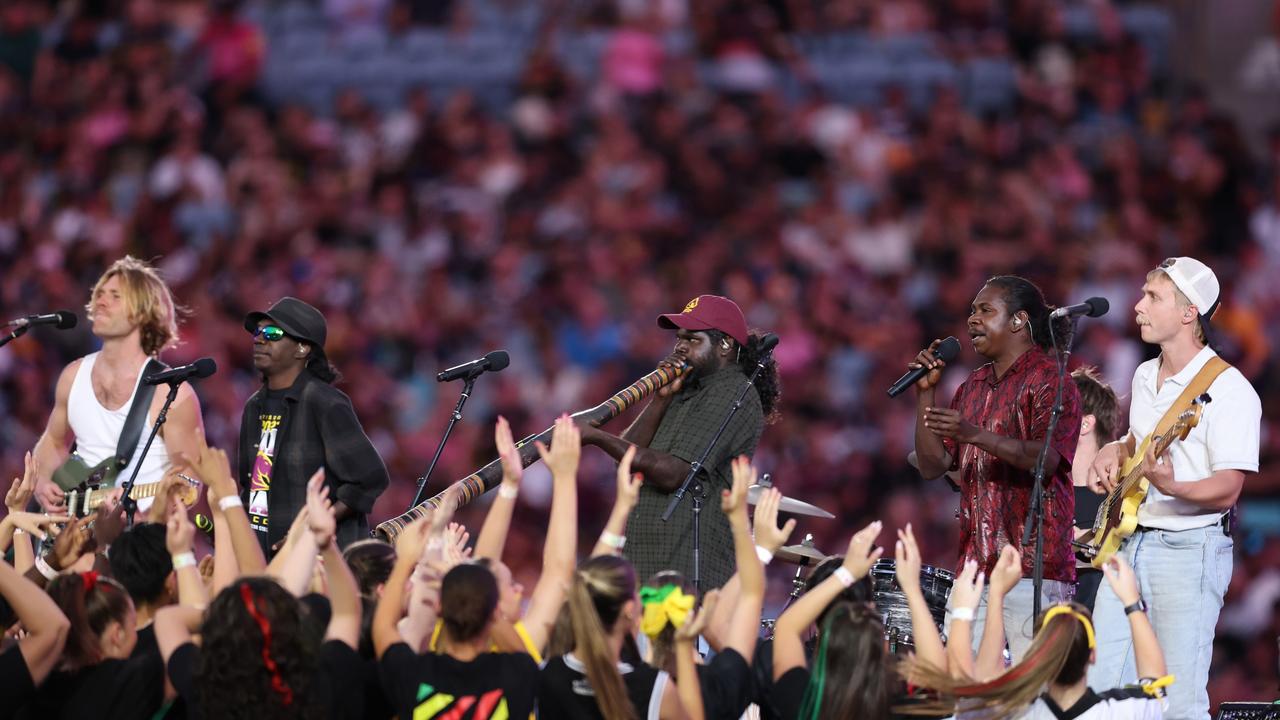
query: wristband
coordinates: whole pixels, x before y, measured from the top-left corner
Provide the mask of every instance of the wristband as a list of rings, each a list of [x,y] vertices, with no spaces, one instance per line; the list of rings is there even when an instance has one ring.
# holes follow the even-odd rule
[[[833,572],[832,576],[839,580],[845,588],[851,587],[854,584],[855,580],[851,572],[846,567],[842,566]]]
[[[197,565],[196,560],[193,552],[189,551],[172,556],[172,566],[175,571],[187,567],[191,567]]]
[[[51,581],[57,577],[58,571],[54,570],[47,562],[43,556],[36,556],[34,564],[35,568],[48,580]]]
[[[958,608],[953,608],[951,612],[952,620],[958,620],[972,622],[975,618],[975,609],[971,607],[960,607]]]
[[[518,495],[518,487],[505,484],[502,484],[499,489],[498,492],[499,497],[506,499],[515,499]]]
[[[232,507],[243,507],[243,503],[240,497],[236,495],[232,495],[219,499],[218,504],[220,510],[225,511]]]
[[[621,550],[625,546],[626,536],[617,534],[606,530],[600,535],[600,542],[615,549]]]
[[[1136,612],[1140,612],[1145,613],[1147,609],[1146,603],[1140,598],[1137,601],[1124,607],[1125,616],[1128,616]]]
[[[765,548],[759,545],[755,545],[755,550],[758,557],[762,564],[766,566],[770,563],[774,556],[772,552]]]

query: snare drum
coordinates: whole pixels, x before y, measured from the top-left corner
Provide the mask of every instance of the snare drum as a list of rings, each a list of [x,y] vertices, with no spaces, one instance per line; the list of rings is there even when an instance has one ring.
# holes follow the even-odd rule
[[[910,612],[905,597],[896,579],[896,565],[894,560],[882,559],[875,563],[870,572],[876,606],[882,618],[885,628],[885,636],[890,645],[890,651],[896,653],[914,649]],[[944,625],[946,610],[955,575],[944,569],[923,565],[921,569],[921,589],[931,614],[945,643],[946,638]]]

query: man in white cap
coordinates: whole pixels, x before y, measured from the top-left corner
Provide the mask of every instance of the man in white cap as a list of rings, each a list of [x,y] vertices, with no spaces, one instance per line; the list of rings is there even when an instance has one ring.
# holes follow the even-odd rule
[[[1241,372],[1223,363],[1208,345],[1208,325],[1220,299],[1220,285],[1212,270],[1194,258],[1180,257],[1167,260],[1148,274],[1135,310],[1143,341],[1160,347],[1160,356],[1138,366],[1133,380],[1128,434],[1102,448],[1089,471],[1088,484],[1097,493],[1111,490],[1118,482],[1118,470],[1167,413],[1191,385],[1213,379],[1207,390],[1212,399],[1195,428],[1158,459],[1148,450],[1142,468],[1152,487],[1138,511],[1138,529],[1120,548],[1137,575],[1143,599],[1126,607],[1105,582],[1100,586],[1093,615],[1097,630],[1097,661],[1089,673],[1090,687],[1116,687],[1137,680],[1127,615],[1148,611],[1174,681],[1169,688],[1167,718],[1208,719],[1209,701],[1206,689],[1216,623],[1232,571],[1231,511],[1241,491],[1246,474],[1258,471],[1261,409],[1259,396]]]

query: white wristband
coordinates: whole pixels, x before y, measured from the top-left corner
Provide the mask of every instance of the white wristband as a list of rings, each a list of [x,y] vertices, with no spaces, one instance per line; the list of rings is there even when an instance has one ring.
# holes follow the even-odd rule
[[[58,572],[48,565],[47,562],[43,556],[36,556],[34,563],[35,568],[48,580],[51,581],[57,577]]]
[[[846,567],[842,566],[831,575],[840,581],[844,587],[848,588],[854,584],[855,580],[851,572]]]
[[[755,550],[758,557],[762,564],[767,566],[770,563],[774,556],[772,552],[762,546],[756,545]]]
[[[518,495],[518,487],[505,484],[502,484],[499,489],[498,492],[499,497],[506,499],[515,499]]]
[[[195,566],[197,564],[194,554],[191,552],[186,552],[172,556],[172,566],[175,571],[187,567]]]
[[[603,531],[600,537],[600,542],[615,549],[621,550],[625,547],[626,537],[609,531]]]
[[[951,614],[952,619],[971,622],[975,620],[975,609],[971,607],[959,607],[952,609]]]
[[[243,507],[243,503],[240,497],[235,495],[219,498],[218,505],[221,511],[225,511],[232,507]]]

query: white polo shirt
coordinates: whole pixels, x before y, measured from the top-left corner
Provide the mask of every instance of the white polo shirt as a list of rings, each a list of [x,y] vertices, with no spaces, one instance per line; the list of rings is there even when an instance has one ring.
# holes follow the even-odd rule
[[[1211,398],[1199,422],[1184,440],[1173,442],[1169,451],[1173,464],[1175,481],[1181,483],[1197,482],[1221,470],[1233,469],[1248,472],[1258,472],[1261,417],[1261,406],[1258,393],[1241,373],[1233,367],[1221,373],[1207,391]],[[1157,387],[1160,358],[1149,360],[1138,366],[1133,379],[1130,413],[1130,430],[1139,445],[1155,426],[1200,370],[1216,353],[1206,346],[1178,373]],[[1183,500],[1169,497],[1151,485],[1149,493],[1139,510],[1138,521],[1141,526],[1169,530],[1185,530],[1212,525],[1220,520],[1225,511],[1205,509]]]

